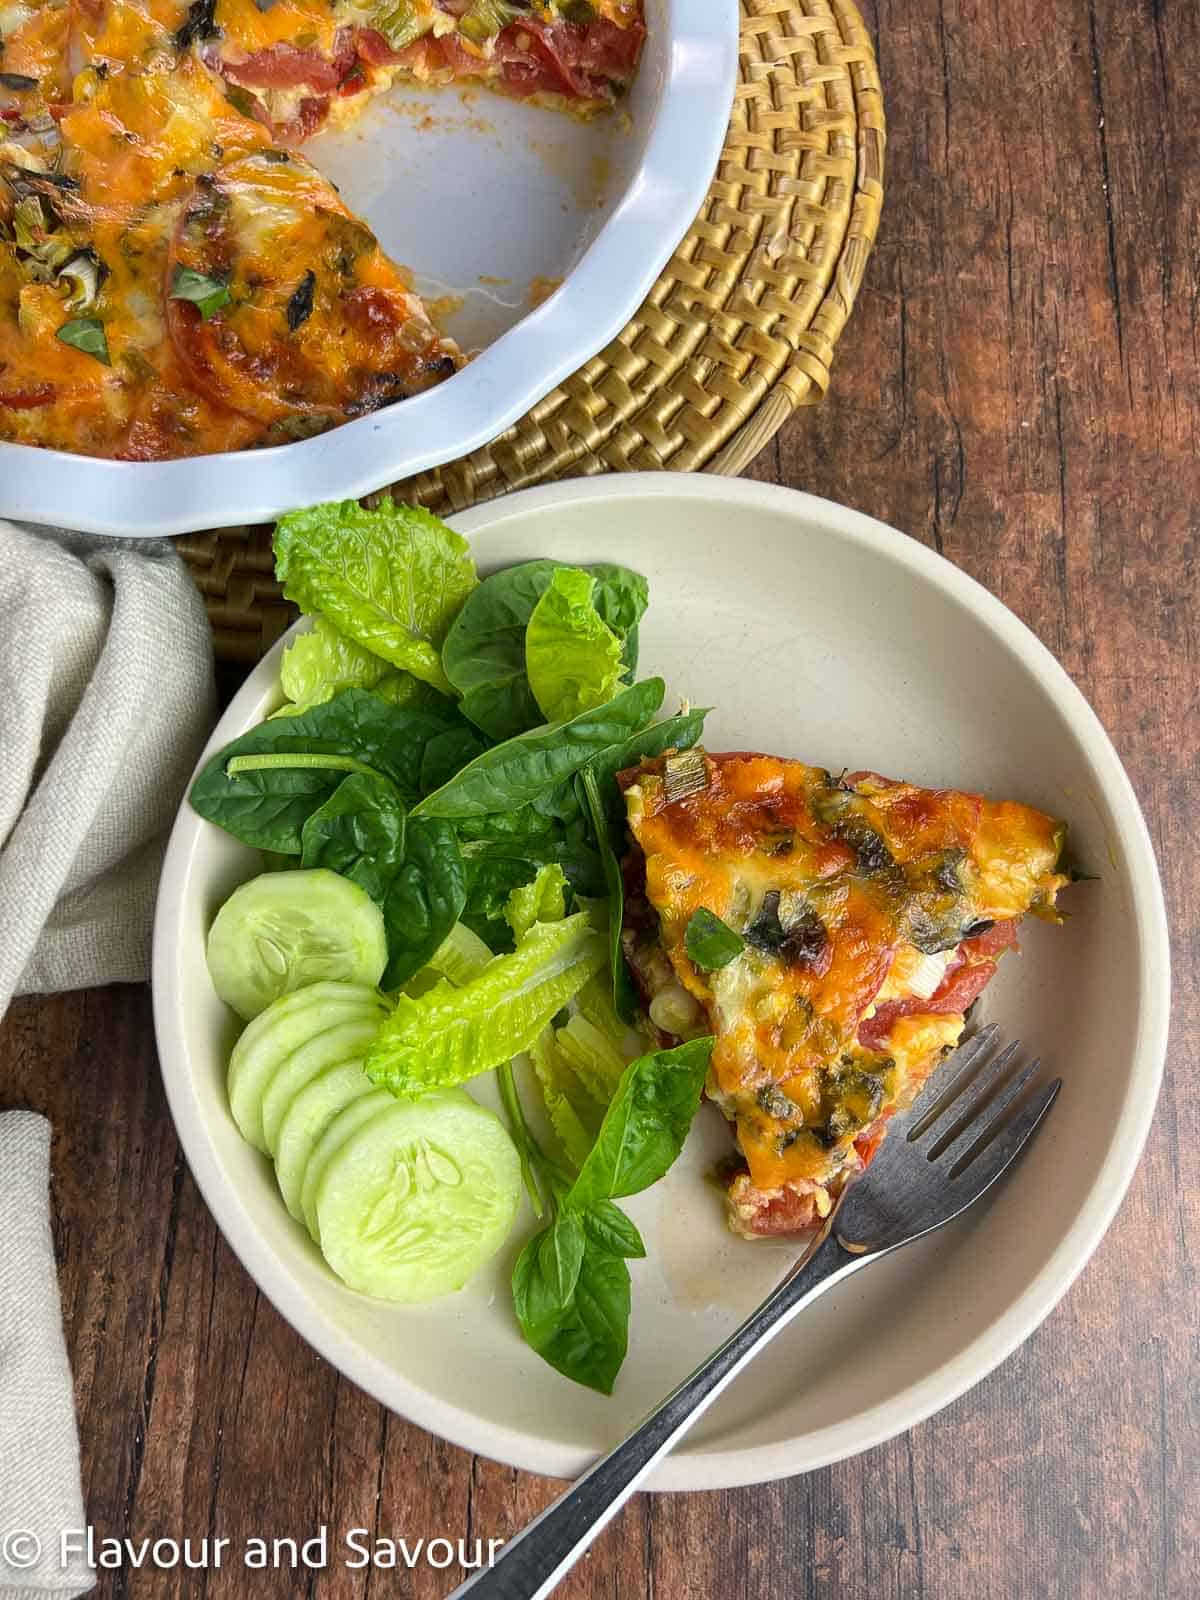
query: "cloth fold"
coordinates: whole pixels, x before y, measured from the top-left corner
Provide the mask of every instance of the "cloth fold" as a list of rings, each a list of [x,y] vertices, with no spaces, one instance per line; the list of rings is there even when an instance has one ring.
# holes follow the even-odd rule
[[[43,1117],[27,1111],[0,1112],[0,1506],[0,1600],[27,1600],[42,1593],[73,1597],[92,1588],[96,1579],[78,1554],[62,1561],[64,1532],[85,1529],[72,1381],[62,1331],[61,1306],[50,1225],[49,1180],[50,1126]]]
[[[182,562],[166,542],[100,540],[0,523],[0,845],[0,1015],[15,993],[42,993],[147,978],[154,902],[166,835],[215,713],[210,641],[204,608]]]
[[[166,543],[104,540],[0,523],[0,1018],[15,993],[42,993],[147,978],[156,890],[168,831],[213,719],[214,699],[211,642],[203,606],[180,559]],[[72,1381],[64,1340],[49,1214],[49,1125],[30,1111],[0,1112],[0,1600],[29,1600],[38,1594],[77,1595],[94,1586],[95,1577],[77,1554],[62,1562],[64,1533],[85,1529]],[[0,1058],[0,1105],[6,1087]]]

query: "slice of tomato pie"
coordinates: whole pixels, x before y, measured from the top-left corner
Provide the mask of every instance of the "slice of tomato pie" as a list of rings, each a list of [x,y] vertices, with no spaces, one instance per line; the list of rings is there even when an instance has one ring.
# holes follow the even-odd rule
[[[930,1071],[959,1041],[966,1011],[995,973],[998,956],[1015,945],[1019,921],[1027,912],[1054,919],[1064,825],[1029,807],[953,790],[925,789],[862,772],[840,778],[797,761],[749,753],[713,755],[697,750],[648,761],[620,776],[634,849],[629,860],[624,948],[660,1031],[681,1036],[709,1031],[716,1035],[708,1093],[734,1125],[740,1158],[728,1190],[731,1227],[748,1237],[803,1231],[827,1216],[847,1177],[869,1163],[893,1112],[911,1103]]]

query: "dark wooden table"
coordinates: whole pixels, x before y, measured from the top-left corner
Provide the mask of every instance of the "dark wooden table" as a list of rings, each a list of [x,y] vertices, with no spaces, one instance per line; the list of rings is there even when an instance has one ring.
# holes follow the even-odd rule
[[[824,407],[799,416],[755,471],[866,510],[934,546],[995,590],[1058,655],[1098,709],[1133,776],[1164,868],[1177,961],[1172,1063],[1145,1159],[1118,1218],[1086,1274],[1042,1328],[997,1372],[933,1420],[860,1458],[764,1490],[637,1499],[561,1591],[570,1600],[791,1600],[797,1596],[1035,1600],[1195,1595],[1198,1586],[1196,1292],[1200,908],[1196,530],[1200,527],[1200,153],[1197,137],[1200,8],[1191,0],[1014,0],[1006,6],[883,0],[869,6],[891,120],[887,201],[879,244]],[[31,1105],[53,1119],[57,1235],[91,1518],[101,1535],[242,1536],[364,1526],[400,1534],[507,1536],[546,1502],[556,1486],[465,1455],[387,1414],[316,1357],[265,1302],[217,1233],[180,1157],[156,1069],[148,992],[134,987],[16,1003],[0,1033],[0,1104]],[[276,1573],[145,1574],[126,1569],[101,1581],[102,1596],[292,1594],[307,1586]],[[335,1568],[306,1587],[323,1600],[373,1593],[438,1597],[452,1584],[425,1567],[373,1579]]]

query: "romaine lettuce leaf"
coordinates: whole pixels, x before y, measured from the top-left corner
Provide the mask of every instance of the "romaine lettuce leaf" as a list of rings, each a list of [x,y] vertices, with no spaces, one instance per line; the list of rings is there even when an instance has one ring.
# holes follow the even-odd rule
[[[410,674],[394,667],[341,634],[328,618],[317,614],[309,631],[299,635],[283,654],[280,670],[280,684],[290,703],[274,715],[293,715],[325,702],[344,689],[352,687],[368,688],[392,704],[409,704],[433,692]]]
[[[617,1045],[582,1015],[575,1015],[562,1027],[555,1030],[556,1045],[598,1106],[606,1107],[612,1099],[626,1066],[626,1056]]]
[[[458,922],[450,931],[446,938],[430,958],[429,966],[438,974],[461,986],[480,974],[493,958],[494,952],[463,923]]]
[[[372,511],[353,501],[326,504],[285,515],[277,525],[274,544],[277,575],[287,597],[308,612],[322,612],[342,634],[383,660],[448,693],[452,689],[440,662],[440,650],[449,627],[477,581],[467,542],[425,509],[398,505],[386,498]]]
[[[601,1121],[601,1108],[584,1089],[565,1056],[558,1050],[553,1029],[547,1026],[530,1047],[529,1053],[550,1124],[573,1168],[581,1168],[588,1155]]]
[[[559,921],[565,916],[567,881],[565,873],[556,862],[540,867],[533,880],[512,890],[504,913],[515,942],[519,943],[536,922]]]
[[[607,955],[604,941],[584,912],[555,923],[535,923],[511,955],[497,956],[480,974],[458,989],[446,980],[421,998],[401,997],[365,1060],[368,1077],[402,1097],[416,1097],[431,1088],[461,1083],[527,1050],[550,1020],[603,964]]]
[[[525,664],[530,687],[547,722],[563,721],[605,703],[614,694],[622,672],[621,641],[602,619],[593,601],[597,580],[579,569],[561,568],[554,572],[530,617],[525,636]]]

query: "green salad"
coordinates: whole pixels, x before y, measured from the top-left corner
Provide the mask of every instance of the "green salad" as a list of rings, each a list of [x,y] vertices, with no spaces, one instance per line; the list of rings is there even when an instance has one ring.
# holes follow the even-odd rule
[[[282,655],[283,707],[208,762],[190,793],[198,814],[264,853],[264,871],[232,893],[213,920],[207,947],[216,992],[246,1022],[228,1063],[229,1106],[243,1136],[272,1159],[284,1203],[351,1289],[399,1302],[423,1302],[457,1289],[510,1238],[527,1195],[535,1222],[512,1271],[513,1312],[526,1342],[561,1374],[608,1394],[626,1354],[631,1304],[629,1260],[646,1254],[642,1238],[618,1202],[657,1183],[678,1156],[702,1095],[712,1038],[657,1050],[621,950],[623,809],[615,775],[643,758],[692,747],[701,738],[704,711],[664,713],[664,681],[638,675],[638,628],[649,598],[645,578],[621,566],[530,561],[480,579],[466,541],[426,511],[385,501],[372,511],[348,501],[294,513],[279,521],[274,550],[283,590],[313,621]],[[463,1087],[494,1073],[504,1122]],[[704,933],[719,959],[720,930]]]

